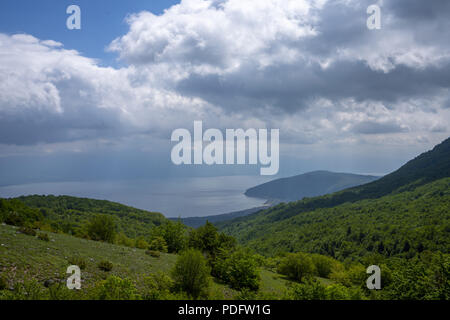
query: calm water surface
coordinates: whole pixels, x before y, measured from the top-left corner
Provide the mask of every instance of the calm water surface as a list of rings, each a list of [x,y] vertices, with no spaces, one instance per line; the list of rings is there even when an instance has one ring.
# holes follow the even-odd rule
[[[64,182],[38,183],[0,187],[0,196],[5,198],[36,194],[43,195],[66,195],[108,200],[113,201],[143,209],[160,212],[169,217],[205,216],[226,213],[250,208],[262,205],[264,200],[246,197],[243,193],[246,189],[271,180],[267,177],[253,176],[232,176],[226,177],[177,178],[142,180],[104,181],[84,182]]]

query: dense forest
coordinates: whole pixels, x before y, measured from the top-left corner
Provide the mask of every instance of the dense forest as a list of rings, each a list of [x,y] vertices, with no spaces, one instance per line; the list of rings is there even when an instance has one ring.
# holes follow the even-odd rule
[[[87,230],[83,229],[87,222],[97,215],[101,214],[111,216],[117,225],[117,231],[131,238],[146,237],[150,235],[152,227],[160,225],[167,220],[162,214],[138,209],[109,201],[80,198],[65,196],[41,196],[35,195],[6,200],[0,200],[0,214],[14,225],[32,223],[37,219],[39,227],[56,232],[62,232],[79,236],[83,236]],[[23,222],[19,222],[22,218]]]
[[[220,225],[221,230],[236,237],[238,241],[253,248],[263,254],[270,255],[285,252],[307,251],[327,255],[343,261],[347,259],[356,260],[369,254],[376,253],[389,257],[399,257],[410,258],[425,250],[450,252],[450,178],[444,178],[417,188],[412,191],[406,191],[382,197],[378,199],[369,199],[328,208],[321,208],[294,215],[296,208],[295,203],[281,204],[254,216]],[[285,214],[290,218],[282,219]]]
[[[387,256],[398,256],[409,258],[425,250],[449,253],[450,217],[449,210],[450,198],[449,188],[450,166],[450,138],[431,150],[413,159],[396,171],[373,182],[321,197],[308,198],[295,202],[283,203],[269,209],[244,217],[225,222],[219,224],[220,228],[227,233],[236,236],[239,241],[252,247],[264,254],[274,254],[278,252],[302,250],[324,254],[343,260],[348,258],[356,259],[370,253],[378,253]]]

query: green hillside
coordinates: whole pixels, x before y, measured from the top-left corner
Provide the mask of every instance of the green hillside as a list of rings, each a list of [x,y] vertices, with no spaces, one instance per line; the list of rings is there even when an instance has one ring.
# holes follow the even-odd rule
[[[67,196],[42,196],[34,195],[32,196],[25,196],[10,200],[0,200],[0,212],[15,211],[20,215],[20,212],[26,210],[30,211],[35,209],[35,216],[39,216],[43,219],[48,222],[54,231],[60,231],[70,234],[78,234],[85,224],[95,216],[99,214],[104,214],[113,217],[117,226],[117,231],[131,238],[144,237],[150,236],[151,228],[162,224],[168,220],[162,214],[138,209],[109,201],[80,198]],[[9,205],[13,209],[6,209]]]
[[[264,254],[272,254],[278,252],[303,250],[326,254],[342,259],[350,256],[355,257],[375,252],[390,256],[394,255],[411,256],[426,249],[449,252],[448,242],[449,236],[449,180],[444,178],[450,177],[450,138],[431,150],[412,160],[393,173],[371,183],[332,194],[279,205],[251,215],[218,224],[221,230],[236,237],[242,243],[248,245]]]
[[[61,279],[67,279],[66,270],[69,265],[77,263],[81,260],[86,264],[82,271],[82,286],[87,288],[91,287],[98,281],[103,279],[108,275],[114,275],[129,278],[138,284],[144,275],[168,270],[173,266],[177,255],[162,253],[160,259],[145,254],[145,250],[114,245],[107,243],[82,239],[62,234],[49,233],[50,241],[46,242],[34,237],[17,232],[17,227],[2,225],[0,229],[0,264],[2,273],[6,275],[11,286],[20,281],[32,278],[43,284],[46,280],[57,281]],[[113,265],[111,272],[104,272],[96,266],[102,261],[110,261]],[[14,273],[14,280],[8,277]]]
[[[185,295],[166,295],[155,287],[155,282],[164,280],[170,282],[170,273],[176,262],[178,256],[174,254],[160,253],[160,257],[153,257],[142,249],[132,248],[101,242],[82,239],[63,234],[49,233],[50,241],[43,241],[37,238],[18,232],[19,228],[14,226],[0,225],[0,301],[6,292],[1,289],[14,288],[16,296],[21,294],[16,292],[18,287],[25,293],[35,295],[28,297],[38,299],[51,298],[49,289],[45,287],[49,282],[53,286],[61,285],[57,291],[52,293],[63,299],[97,299],[99,283],[112,276],[128,280],[136,290],[136,297],[149,299],[170,298],[187,299]],[[270,295],[282,296],[289,281],[269,270],[263,269],[261,273],[260,295]],[[65,282],[68,276],[66,272],[68,266],[75,263],[80,264],[81,260],[85,265],[81,270],[82,280],[82,290],[73,292],[65,291]],[[240,293],[230,288],[226,285],[215,280],[210,283],[209,298],[214,299],[232,299]],[[101,270],[98,265],[103,261],[108,261],[113,265],[112,270],[108,271]],[[20,300],[28,298],[19,296]]]
[[[397,170],[373,182],[320,197],[306,198],[300,201],[290,204],[291,210],[278,211],[277,216],[273,219],[278,220],[285,219],[297,214],[320,208],[327,208],[339,205],[348,202],[353,202],[365,199],[375,199],[389,194],[393,192],[399,192],[403,190],[412,190],[417,187],[442,178],[450,177],[450,137],[432,150],[420,155]],[[254,215],[249,216],[241,219],[252,219]],[[260,215],[265,215],[265,212],[261,212]]]
[[[373,253],[378,253],[386,256],[411,257],[425,250],[450,252],[450,178],[445,178],[416,188],[412,191],[406,191],[375,199],[364,200],[352,203],[347,203],[331,208],[321,208],[296,214],[296,203],[281,204],[263,212],[249,217],[220,225],[221,230],[237,238],[240,243],[247,245],[263,254],[271,255],[277,253],[303,251],[324,254],[343,260],[349,257],[355,259]],[[285,219],[279,219],[279,216],[291,216]]]

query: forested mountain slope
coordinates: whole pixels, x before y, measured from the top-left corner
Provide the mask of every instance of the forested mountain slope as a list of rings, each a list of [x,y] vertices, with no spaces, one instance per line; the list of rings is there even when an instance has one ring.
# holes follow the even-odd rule
[[[305,199],[300,201],[284,204],[241,218],[219,224],[222,230],[236,237],[239,241],[256,249],[261,253],[268,254],[284,251],[305,251],[321,253],[344,259],[353,255],[361,256],[370,253],[378,253],[386,255],[412,256],[417,253],[427,249],[449,252],[448,241],[450,237],[450,202],[449,198],[450,168],[450,138],[431,150],[413,159],[396,171],[374,182],[325,196]]]
[[[292,204],[293,209],[288,212],[280,211],[274,219],[278,220],[285,219],[302,212],[310,211],[315,209],[331,207],[348,202],[354,202],[366,199],[375,199],[389,194],[393,192],[398,192],[408,190],[413,190],[417,187],[442,178],[450,177],[450,137],[432,150],[422,154],[395,171],[373,182],[359,186],[347,189],[328,195],[310,198],[305,198]],[[242,219],[253,219],[256,215],[251,215]],[[266,215],[268,211],[257,213],[262,215]]]
[[[237,238],[240,243],[247,245],[263,254],[271,255],[283,252],[313,252],[331,256],[342,260],[350,257],[355,259],[372,253],[377,253],[387,256],[410,257],[425,250],[450,252],[450,178],[444,178],[419,187],[412,191],[406,191],[382,197],[378,199],[369,199],[328,208],[322,208],[297,214],[295,203],[281,204],[269,210],[254,215],[250,218],[239,219],[219,226],[221,230]],[[290,218],[277,220],[279,216],[289,215]]]
[[[18,198],[6,200],[0,200],[0,214],[9,215],[16,212],[17,218],[35,220],[40,216],[50,223],[55,230],[60,230],[66,233],[74,234],[88,221],[99,214],[106,214],[114,217],[117,224],[118,231],[123,233],[132,238],[149,235],[151,227],[160,225],[166,221],[168,221],[162,214],[138,209],[109,201],[80,198],[67,196],[42,196],[34,195],[32,196],[23,196]],[[11,215],[11,220],[15,217]]]

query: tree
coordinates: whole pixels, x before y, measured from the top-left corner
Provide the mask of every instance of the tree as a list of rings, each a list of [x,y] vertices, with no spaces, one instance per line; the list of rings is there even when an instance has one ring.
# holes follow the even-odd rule
[[[167,245],[168,251],[170,253],[176,253],[184,249],[186,245],[186,238],[185,234],[186,232],[185,227],[182,223],[178,221],[177,222],[169,221],[155,229],[155,236],[161,236],[165,241]]]
[[[207,262],[203,255],[200,251],[193,249],[189,249],[183,252],[178,258],[172,273],[176,287],[190,295],[195,299],[207,293],[210,281],[210,270],[207,264]]]
[[[313,262],[311,258],[307,254],[303,253],[291,253],[286,256],[280,263],[278,268],[278,272],[294,280],[300,281],[300,282],[304,280],[304,278],[313,275],[315,270]]]
[[[317,254],[313,254],[311,257],[316,270],[317,274],[319,277],[328,278],[329,276],[336,267],[338,263],[337,261],[332,258]]]
[[[214,260],[220,249],[230,249],[234,247],[236,242],[234,238],[223,233],[219,233],[216,227],[211,223],[208,220],[205,225],[191,231],[189,235],[188,243],[190,247],[195,248],[205,253],[207,253],[211,260]]]
[[[106,215],[101,214],[94,217],[88,224],[87,229],[89,237],[93,240],[99,241],[103,241],[113,243],[116,235],[116,225],[113,217]]]
[[[148,249],[151,250],[162,252],[167,252],[168,250],[167,244],[163,237],[157,236],[159,237],[155,237],[151,242]]]
[[[135,244],[136,248],[143,249],[148,249],[149,245],[147,241],[142,237],[140,237],[136,239]]]
[[[188,242],[190,247],[195,248],[203,252],[206,252],[212,255],[218,246],[218,232],[216,227],[208,221],[207,221],[205,225],[198,228],[198,229],[191,231]]]
[[[241,290],[246,289],[254,291],[258,290],[260,282],[259,270],[257,261],[254,255],[247,251],[248,250],[240,249],[232,253],[226,261],[226,270],[228,278],[228,282],[233,289]]]
[[[326,298],[330,300],[350,300],[351,298],[350,290],[344,286],[340,284],[332,284],[325,288],[325,290]]]

